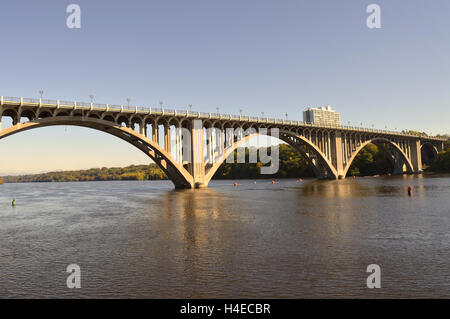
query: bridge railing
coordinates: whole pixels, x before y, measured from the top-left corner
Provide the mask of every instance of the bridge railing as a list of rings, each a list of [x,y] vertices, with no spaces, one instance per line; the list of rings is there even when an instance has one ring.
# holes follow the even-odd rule
[[[3,97],[4,101],[20,102],[21,100],[21,98],[17,97],[5,97],[7,96]]]
[[[39,99],[27,98],[23,98],[22,101],[26,103],[39,103]]]

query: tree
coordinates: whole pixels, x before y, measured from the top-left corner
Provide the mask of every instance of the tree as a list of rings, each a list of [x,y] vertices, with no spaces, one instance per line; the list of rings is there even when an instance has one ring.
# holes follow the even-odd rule
[[[437,158],[431,165],[431,169],[432,171],[441,172],[450,172],[450,149],[445,150],[439,153]]]

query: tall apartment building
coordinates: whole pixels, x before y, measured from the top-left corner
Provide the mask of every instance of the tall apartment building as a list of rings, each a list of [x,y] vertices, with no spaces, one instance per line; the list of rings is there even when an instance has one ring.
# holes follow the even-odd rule
[[[340,124],[340,114],[336,111],[331,109],[331,105],[326,107],[314,108],[307,108],[303,113],[303,120],[305,123],[318,124],[326,125],[339,126]]]

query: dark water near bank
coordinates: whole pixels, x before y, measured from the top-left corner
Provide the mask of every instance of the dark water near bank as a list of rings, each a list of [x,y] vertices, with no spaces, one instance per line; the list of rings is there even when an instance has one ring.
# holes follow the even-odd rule
[[[228,298],[371,297],[450,297],[450,177],[409,176],[350,179],[338,181],[285,180],[273,185],[268,181],[241,181],[236,189],[229,180],[212,182],[209,189],[181,191],[173,191],[171,183],[166,181],[17,184],[0,185],[0,297],[65,297]],[[382,289],[366,288],[366,266],[374,263],[381,266]],[[73,263],[81,265],[81,289],[67,289],[66,284],[66,266]],[[413,197],[407,197],[407,186],[413,187]],[[17,207],[11,208],[11,198],[17,198]]]

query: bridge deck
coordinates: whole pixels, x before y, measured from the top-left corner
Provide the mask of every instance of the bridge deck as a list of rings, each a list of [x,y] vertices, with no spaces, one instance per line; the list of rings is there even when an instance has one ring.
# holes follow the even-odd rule
[[[166,116],[190,118],[196,118],[206,120],[215,120],[244,122],[280,126],[299,127],[315,129],[333,129],[342,131],[375,133],[388,136],[396,136],[418,138],[429,140],[444,141],[447,139],[438,137],[413,135],[396,131],[379,129],[340,125],[339,126],[314,124],[306,123],[302,121],[286,120],[263,117],[257,117],[227,114],[200,112],[194,112],[186,110],[132,106],[103,104],[84,102],[56,100],[16,97],[12,97],[0,96],[0,106],[23,106],[57,109],[97,111],[104,112],[132,114]]]

